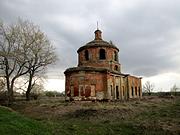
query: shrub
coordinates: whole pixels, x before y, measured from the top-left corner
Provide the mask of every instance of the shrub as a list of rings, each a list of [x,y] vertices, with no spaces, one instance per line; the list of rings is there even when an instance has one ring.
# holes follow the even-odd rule
[[[64,92],[50,91],[45,91],[44,94],[45,92],[45,96],[50,97],[60,97],[64,96]]]

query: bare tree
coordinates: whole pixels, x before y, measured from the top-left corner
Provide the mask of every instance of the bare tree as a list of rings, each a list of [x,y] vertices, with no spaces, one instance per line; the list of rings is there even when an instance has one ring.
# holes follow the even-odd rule
[[[153,84],[149,81],[147,81],[143,86],[143,91],[146,93],[148,93],[148,95],[152,95],[151,94],[154,89],[154,84]]]
[[[39,30],[38,28],[33,25],[31,25],[31,33],[32,39],[30,40],[34,41],[33,43],[28,46],[27,50],[25,50],[26,54],[25,55],[28,62],[27,66],[24,66],[27,68],[28,72],[28,85],[26,93],[26,99],[29,100],[30,98],[30,93],[33,87],[36,83],[36,80],[41,77],[42,77],[45,72],[46,69],[48,65],[50,65],[56,61],[56,55],[53,47],[48,39],[44,34],[44,33]]]
[[[179,89],[176,85],[175,83],[170,90],[172,94],[174,94],[175,97],[178,89]]]
[[[0,78],[0,91],[4,91],[5,86],[5,82],[4,78]]]
[[[19,77],[28,73],[28,70],[24,67],[27,63],[27,61],[24,56],[23,49],[26,44],[27,44],[23,39],[24,31],[21,25],[23,24],[19,23],[18,23],[14,25],[6,26],[2,23],[0,25],[0,52],[1,70],[1,76],[5,78],[6,80],[7,89],[8,93],[8,103],[10,103],[14,100],[13,97],[13,91],[15,80]]]
[[[44,89],[43,84],[39,83],[40,84],[37,83],[36,82],[31,90],[31,98],[32,96],[35,100],[38,99],[39,96],[42,95],[43,95],[43,91]]]
[[[0,77],[0,103],[3,104],[8,103],[6,102],[7,100],[7,94],[6,85],[5,78]]]
[[[16,24],[9,26],[5,26],[1,22],[0,29],[0,54],[1,64],[3,75],[6,79],[7,86],[8,92],[8,97],[10,102],[13,101],[13,92],[14,84],[17,78],[18,78],[25,75],[28,76],[28,87],[26,93],[26,97],[28,101],[29,99],[29,94],[35,82],[32,81],[37,80],[33,78],[46,70],[45,69],[45,68],[56,60],[56,56],[53,48],[48,39],[40,29],[32,23],[28,21],[23,21],[19,19]]]

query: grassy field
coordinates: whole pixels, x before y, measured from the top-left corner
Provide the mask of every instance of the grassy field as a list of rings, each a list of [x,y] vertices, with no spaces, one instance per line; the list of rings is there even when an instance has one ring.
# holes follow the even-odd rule
[[[0,134],[3,135],[43,135],[50,134],[50,130],[49,132],[48,130],[45,125],[44,125],[40,122],[37,121],[23,116],[8,108],[0,106]]]
[[[16,111],[13,111],[10,109],[0,107],[0,134],[10,134],[14,135],[19,134],[33,134],[76,135],[142,135],[176,135],[180,134],[180,98],[178,97],[172,99],[170,98],[164,98],[152,97],[150,98],[145,98],[141,100],[122,102],[65,102],[61,100],[57,99],[41,100],[37,101],[25,102],[16,102],[11,108]]]

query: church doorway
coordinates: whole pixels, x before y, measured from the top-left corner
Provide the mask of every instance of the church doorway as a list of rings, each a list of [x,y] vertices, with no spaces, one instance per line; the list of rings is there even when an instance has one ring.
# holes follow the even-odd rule
[[[79,85],[79,92],[80,96],[85,96],[85,93],[83,85]]]
[[[139,98],[141,95],[141,90],[139,86]]]
[[[91,95],[90,96],[91,92],[91,88],[88,84],[85,88],[85,97],[90,97]]]
[[[119,89],[117,85],[116,88],[116,99],[119,99]]]

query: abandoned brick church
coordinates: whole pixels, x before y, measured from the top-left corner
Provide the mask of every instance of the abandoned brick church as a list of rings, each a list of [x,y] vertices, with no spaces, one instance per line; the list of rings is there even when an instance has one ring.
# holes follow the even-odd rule
[[[121,66],[118,56],[119,50],[113,43],[109,42],[103,40],[101,34],[102,33],[98,28],[95,32],[95,39],[92,41],[81,47],[77,50],[78,54],[78,67],[69,68],[64,72],[65,76],[65,88],[66,100],[125,100],[131,98],[142,98],[142,93],[141,78],[121,73]]]

